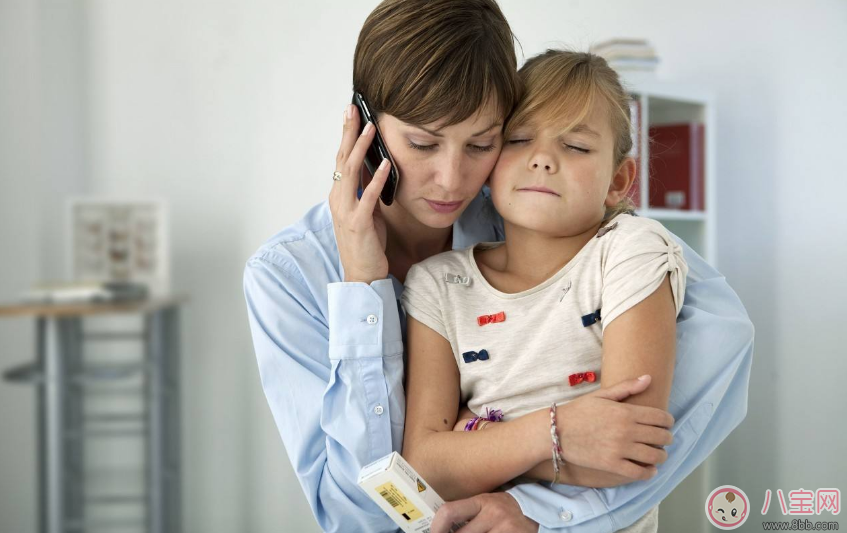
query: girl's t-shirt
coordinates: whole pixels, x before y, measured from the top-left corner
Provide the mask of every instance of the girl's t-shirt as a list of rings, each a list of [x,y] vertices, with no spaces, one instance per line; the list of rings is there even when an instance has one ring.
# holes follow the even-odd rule
[[[563,404],[600,387],[603,331],[616,318],[652,294],[669,274],[677,316],[682,306],[688,268],[679,245],[658,221],[622,213],[608,221],[571,261],[543,283],[519,293],[503,293],[489,284],[479,270],[471,247],[439,254],[413,266],[407,275],[401,301],[407,313],[441,335],[450,342],[460,375],[462,401],[477,415],[484,415],[487,409],[500,409],[507,420],[556,403]],[[499,247],[501,243],[478,243],[480,249]]]

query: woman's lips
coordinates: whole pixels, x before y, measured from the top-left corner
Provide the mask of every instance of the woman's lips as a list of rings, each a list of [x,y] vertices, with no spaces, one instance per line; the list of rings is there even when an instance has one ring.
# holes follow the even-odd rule
[[[441,213],[450,213],[456,211],[462,205],[463,201],[451,202],[437,202],[426,199],[426,201],[434,211]]]
[[[524,188],[521,188],[517,191],[536,192],[543,193],[552,195],[557,196],[561,196],[561,195],[552,190],[545,187],[528,187]]]

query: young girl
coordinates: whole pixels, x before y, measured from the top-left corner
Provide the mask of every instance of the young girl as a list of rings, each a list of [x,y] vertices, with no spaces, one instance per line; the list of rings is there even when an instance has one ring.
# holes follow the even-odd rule
[[[601,387],[641,375],[652,375],[651,387],[627,402],[667,409],[674,366],[676,317],[682,307],[687,269],[680,247],[658,222],[632,215],[626,195],[634,180],[636,164],[628,155],[631,145],[628,97],[617,77],[602,58],[588,54],[552,50],[528,61],[520,71],[525,93],[504,129],[505,144],[490,180],[492,202],[505,221],[505,241],[479,245],[434,256],[412,267],[407,276],[402,301],[408,315],[408,358],[407,408],[403,455],[447,501],[489,491],[520,477],[593,487],[616,486],[633,480],[580,466],[568,447],[568,435],[560,435],[555,420],[556,407]],[[512,420],[549,405],[550,424],[527,425],[526,444],[513,452],[531,461],[490,463],[473,432],[499,430],[496,422]],[[637,464],[662,462],[663,450],[646,444],[629,459]],[[657,507],[624,531],[657,531]],[[477,417],[457,422],[459,404],[464,402]]]

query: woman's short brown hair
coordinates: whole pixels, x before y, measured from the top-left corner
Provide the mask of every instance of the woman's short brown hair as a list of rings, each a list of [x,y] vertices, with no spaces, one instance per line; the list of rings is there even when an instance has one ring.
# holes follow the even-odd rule
[[[471,116],[493,98],[501,117],[505,119],[518,99],[519,88],[513,33],[495,0],[384,0],[367,18],[359,35],[354,57],[353,74],[354,90],[361,92],[369,102],[375,113],[386,113],[410,124],[426,124],[444,119],[443,126],[459,123]]]

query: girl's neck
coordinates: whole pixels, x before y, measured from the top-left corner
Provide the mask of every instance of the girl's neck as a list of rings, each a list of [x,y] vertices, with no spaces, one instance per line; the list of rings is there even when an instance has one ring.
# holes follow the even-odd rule
[[[452,249],[452,226],[444,228],[430,228],[409,215],[410,214],[397,203],[388,207],[382,204],[377,206],[385,222],[387,231],[386,254],[390,265],[395,261],[416,263],[439,253]]]
[[[503,251],[502,262],[497,269],[509,276],[519,280],[529,288],[533,287],[547,280],[574,258],[577,254],[596,234],[602,223],[598,222],[580,234],[566,237],[551,236],[505,222],[504,226],[506,235]]]

